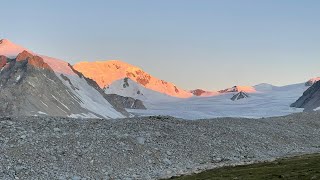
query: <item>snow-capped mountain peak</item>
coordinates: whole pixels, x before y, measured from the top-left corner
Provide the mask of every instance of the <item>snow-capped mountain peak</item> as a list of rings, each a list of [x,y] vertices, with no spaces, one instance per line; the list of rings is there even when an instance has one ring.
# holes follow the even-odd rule
[[[86,76],[96,81],[101,88],[106,88],[114,82],[120,79],[129,78],[134,81],[148,89],[174,97],[187,98],[193,96],[193,94],[189,92],[178,87],[172,83],[161,80],[147,73],[140,68],[124,62],[117,60],[113,60],[109,61],[87,62],[81,62],[74,65],[74,68],[78,71],[82,73]]]

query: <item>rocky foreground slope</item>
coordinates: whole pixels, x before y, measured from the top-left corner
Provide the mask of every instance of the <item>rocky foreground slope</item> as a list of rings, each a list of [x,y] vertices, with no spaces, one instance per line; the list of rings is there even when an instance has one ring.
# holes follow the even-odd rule
[[[300,153],[320,152],[320,112],[295,114],[283,117],[260,119],[224,118],[208,120],[190,121],[181,120],[168,117],[151,117],[113,120],[93,119],[78,120],[69,118],[47,117],[16,117],[12,118],[6,117],[0,119],[0,179],[154,179],[192,172],[202,169],[224,165],[265,160]]]

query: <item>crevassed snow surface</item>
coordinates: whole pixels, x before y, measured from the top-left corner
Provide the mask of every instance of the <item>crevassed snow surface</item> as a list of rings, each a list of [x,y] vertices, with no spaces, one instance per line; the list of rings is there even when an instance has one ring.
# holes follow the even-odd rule
[[[187,99],[180,99],[173,101],[163,102],[155,102],[149,105],[147,110],[127,110],[137,115],[147,116],[150,115],[168,115],[179,118],[189,119],[189,120],[210,118],[219,117],[239,117],[258,118],[265,117],[280,116],[302,111],[304,109],[292,108],[289,106],[300,97],[307,88],[302,82],[301,84],[297,84],[280,87],[272,86],[273,87],[268,86],[260,87],[260,90],[264,89],[265,90],[255,93],[247,93],[251,97],[234,101],[230,99],[235,93],[228,93],[210,97],[195,97]]]

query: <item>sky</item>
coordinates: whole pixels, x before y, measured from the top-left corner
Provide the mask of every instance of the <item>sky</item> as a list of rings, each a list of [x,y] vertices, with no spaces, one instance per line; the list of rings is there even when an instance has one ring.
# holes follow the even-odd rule
[[[181,88],[188,89],[202,88],[208,90],[217,90],[236,85],[253,85],[261,83],[270,83],[276,85],[282,85],[303,82],[312,77],[320,76],[320,1],[316,0],[171,0],[152,1],[148,0],[81,0],[75,1],[53,0],[32,0],[28,1],[12,0],[0,0],[1,6],[0,31],[0,39],[5,38],[40,54],[58,58],[74,64],[80,61],[96,61],[116,59],[138,66],[158,78],[172,82]]]

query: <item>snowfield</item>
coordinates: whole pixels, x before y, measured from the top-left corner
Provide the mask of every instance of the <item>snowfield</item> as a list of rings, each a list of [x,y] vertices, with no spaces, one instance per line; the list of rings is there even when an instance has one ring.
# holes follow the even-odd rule
[[[243,164],[271,160],[276,158],[300,154],[320,152],[320,112],[300,113],[283,117],[259,119],[231,118],[223,118],[193,121],[187,121],[170,117],[150,117],[113,120],[99,119],[77,119],[53,117],[8,117],[0,118],[0,179],[144,179],[156,179],[169,177],[227,165]]]
[[[254,86],[238,86],[224,90],[226,93],[216,93],[211,96],[194,96],[190,98],[178,98],[157,92],[147,88],[128,78],[124,79],[121,79],[114,82],[106,88],[104,89],[106,94],[116,94],[127,97],[131,97],[143,101],[143,102],[147,109],[125,109],[129,112],[138,116],[165,115],[191,120],[200,119],[205,119],[219,117],[238,117],[255,118],[279,116],[287,115],[293,113],[302,112],[304,109],[291,107],[289,106],[298,99],[308,87],[303,83],[284,86],[280,86],[280,87],[265,83]],[[240,91],[242,91],[249,95],[249,98],[232,101],[231,98]]]
[[[304,109],[292,108],[289,106],[298,99],[308,87],[305,86],[303,82],[299,84],[297,84],[280,87],[264,84],[258,85],[254,88],[258,91],[255,93],[248,93],[250,98],[241,99],[233,102],[230,98],[237,93],[224,93],[216,96],[206,97],[194,97],[186,99],[173,99],[170,101],[157,101],[156,97],[154,101],[144,102],[148,110],[139,110],[127,109],[132,113],[140,116],[159,115],[165,115],[192,120],[197,119],[203,119],[219,117],[240,117],[255,118],[279,116],[287,115],[293,113],[302,112]]]

